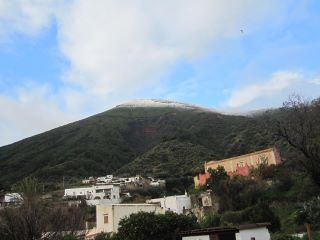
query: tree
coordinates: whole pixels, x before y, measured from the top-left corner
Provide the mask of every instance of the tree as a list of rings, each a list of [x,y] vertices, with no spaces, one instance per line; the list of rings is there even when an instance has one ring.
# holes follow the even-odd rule
[[[299,161],[301,165],[319,187],[320,185],[320,114],[320,98],[312,101],[308,101],[297,95],[292,95],[288,101],[284,102],[279,119],[277,121],[277,136],[287,142],[292,147],[301,153],[303,156]]]
[[[316,197],[305,203],[301,209],[297,212],[297,217],[296,219],[299,224],[305,224],[307,231],[309,240],[313,240],[312,227],[315,223],[316,224],[320,223],[320,198]]]
[[[185,230],[193,229],[197,227],[196,219],[197,218],[183,215],[179,215],[172,212],[168,212],[164,214],[159,214],[143,212],[140,212],[135,214],[131,214],[130,216],[125,218],[120,221],[119,226],[118,233],[112,239],[131,240],[172,240],[177,238],[180,231]]]
[[[242,176],[235,176],[231,178],[228,176],[223,167],[219,167],[216,169],[209,169],[210,177],[207,181],[207,184],[217,198],[219,202],[219,212],[240,210],[256,204],[262,199],[265,188],[264,182],[254,180],[250,178]]]
[[[229,177],[226,172],[223,166],[218,166],[217,169],[211,169],[211,167],[208,171],[210,174],[210,176],[208,180],[207,179],[207,184],[210,188],[214,189],[214,188],[219,186],[221,182],[221,181],[229,179]]]

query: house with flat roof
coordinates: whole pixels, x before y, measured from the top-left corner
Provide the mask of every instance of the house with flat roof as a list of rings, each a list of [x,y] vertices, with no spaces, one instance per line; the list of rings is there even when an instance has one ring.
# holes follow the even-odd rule
[[[178,214],[183,214],[187,212],[187,210],[191,209],[191,200],[189,196],[188,196],[186,192],[184,195],[180,195],[168,196],[160,198],[147,200],[146,203],[154,204],[158,204],[161,208],[162,209],[166,212],[166,211],[170,211],[174,212]]]
[[[95,236],[100,233],[115,233],[118,231],[119,225],[120,220],[131,215],[131,214],[141,212],[148,212],[163,213],[161,207],[156,204],[101,204],[96,206],[96,228],[90,229],[86,235],[86,239],[94,239]]]

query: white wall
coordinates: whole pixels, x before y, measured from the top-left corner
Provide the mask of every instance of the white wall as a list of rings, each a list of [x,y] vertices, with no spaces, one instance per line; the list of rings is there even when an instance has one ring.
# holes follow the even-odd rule
[[[210,240],[210,239],[209,235],[204,235],[202,236],[194,236],[182,237],[182,240]]]
[[[187,211],[187,209],[191,209],[191,201],[190,197],[186,196],[177,196],[177,212],[178,214],[182,214],[184,210],[184,207]]]
[[[65,189],[65,193],[64,195],[65,197],[69,197],[86,196],[90,196],[88,195],[92,194],[93,190],[91,187],[86,187],[88,188],[77,188]]]
[[[9,193],[5,194],[5,196],[3,202],[6,203],[13,203],[18,202],[22,200],[22,196],[18,193]]]
[[[185,195],[179,195],[177,196],[170,196],[162,198],[148,200],[147,203],[159,203],[162,208],[166,211],[172,211],[176,213],[181,214],[183,213],[183,208],[187,209],[191,209],[191,198]]]
[[[95,206],[101,204],[99,205],[106,204],[104,205],[109,204],[117,204],[121,203],[121,199],[119,198],[115,199],[94,199],[86,200],[87,205],[90,206]]]
[[[66,197],[70,197],[85,196],[87,200],[88,199],[92,199],[92,201],[95,197],[99,197],[101,200],[106,194],[110,195],[110,200],[114,200],[110,202],[113,203],[119,203],[120,201],[120,187],[116,185],[97,185],[99,186],[95,186],[83,188],[77,188],[65,189],[65,193],[64,196]],[[95,192],[98,190],[103,190],[103,191],[99,193]]]
[[[110,201],[111,199],[113,203],[118,203],[120,199],[120,188],[119,186],[109,185],[99,185],[97,186],[93,186],[93,192],[91,200],[92,199],[96,199],[94,198],[98,197],[101,199],[103,199],[105,195],[109,195],[110,197]],[[99,191],[103,190],[103,192],[97,192],[97,190]]]
[[[270,234],[267,228],[266,227],[262,227],[260,228],[248,229],[240,230],[239,233],[236,233],[236,240],[251,240],[252,237],[256,238],[254,239],[257,240],[270,240]]]

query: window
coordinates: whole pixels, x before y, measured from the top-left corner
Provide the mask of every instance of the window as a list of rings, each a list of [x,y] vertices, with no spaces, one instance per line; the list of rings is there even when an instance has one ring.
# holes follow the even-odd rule
[[[108,222],[108,214],[104,214],[104,224],[107,224]]]

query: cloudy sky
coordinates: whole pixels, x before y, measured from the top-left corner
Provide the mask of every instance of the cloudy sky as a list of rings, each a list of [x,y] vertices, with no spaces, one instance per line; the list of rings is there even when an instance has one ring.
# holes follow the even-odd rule
[[[0,146],[8,144],[21,139],[87,116],[104,111],[118,104],[132,99],[151,98],[166,99],[191,103],[211,108],[232,111],[240,111],[279,106],[292,93],[298,93],[310,99],[320,95],[320,1],[314,0],[164,0],[159,1],[139,0],[0,0]]]

